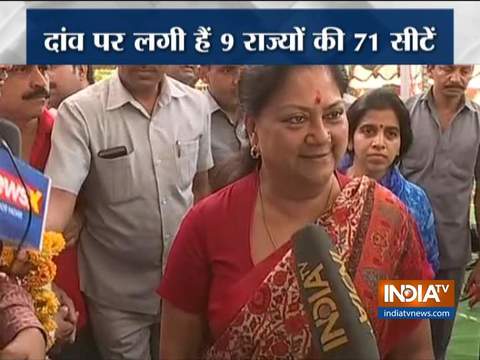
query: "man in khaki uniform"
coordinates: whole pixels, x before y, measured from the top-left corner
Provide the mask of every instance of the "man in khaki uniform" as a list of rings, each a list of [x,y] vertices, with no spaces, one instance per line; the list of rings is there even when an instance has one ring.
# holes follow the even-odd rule
[[[478,185],[480,178],[480,107],[467,98],[465,92],[473,73],[473,65],[429,65],[427,69],[433,81],[433,85],[428,91],[407,100],[406,105],[410,112],[413,142],[408,152],[402,158],[401,169],[406,178],[422,187],[430,199],[434,213],[438,238],[440,267],[436,276],[437,280],[455,280],[455,304],[458,304],[466,266],[471,256],[469,221],[470,202],[474,182],[476,178],[475,210],[477,217],[480,213],[480,193]],[[430,319],[435,359],[441,360],[445,358],[455,320]]]
[[[79,242],[79,266],[81,289],[85,293],[94,335],[103,357],[108,360],[123,359],[149,359],[158,349],[150,347],[151,329],[159,324],[160,301],[155,291],[160,281],[168,250],[184,214],[195,200],[208,194],[208,169],[213,165],[211,152],[208,103],[200,92],[166,76],[162,66],[119,66],[118,71],[110,78],[69,97],[60,106],[53,133],[52,148],[46,171],[52,179],[52,191],[46,228],[62,231],[72,213],[80,188],[85,199],[85,224]]]

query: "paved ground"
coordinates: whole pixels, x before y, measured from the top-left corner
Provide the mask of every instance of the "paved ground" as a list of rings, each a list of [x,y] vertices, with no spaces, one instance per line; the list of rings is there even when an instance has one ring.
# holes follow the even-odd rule
[[[475,308],[470,309],[467,302],[462,302],[458,308],[454,330],[448,351],[448,360],[480,360],[480,349],[480,304],[477,304]],[[470,223],[475,225],[474,208],[472,202],[470,214]],[[479,255],[477,252],[472,255],[473,259],[478,259]]]
[[[448,351],[448,360],[479,360],[480,330],[480,304],[477,304],[473,309],[469,309],[468,302],[462,302],[458,307],[455,325],[452,337]]]

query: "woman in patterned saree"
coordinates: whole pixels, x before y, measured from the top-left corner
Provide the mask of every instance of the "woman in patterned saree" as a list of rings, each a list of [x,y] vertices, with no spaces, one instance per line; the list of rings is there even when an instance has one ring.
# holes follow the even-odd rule
[[[231,180],[239,179],[200,202],[186,215],[169,255],[165,274],[158,290],[163,299],[161,340],[160,349],[162,359],[296,359],[315,358],[311,334],[301,300],[293,266],[291,236],[307,224],[317,222],[328,231],[337,250],[344,260],[371,322],[382,358],[395,359],[429,359],[433,357],[428,320],[382,320],[377,317],[377,285],[380,279],[431,279],[432,273],[414,223],[403,204],[391,193],[366,176],[351,180],[334,171],[347,147],[348,127],[342,97],[345,86],[343,74],[337,67],[319,66],[253,66],[244,71],[239,83],[239,96],[251,143],[250,159],[238,163]]]
[[[384,88],[380,88],[371,91],[357,99],[349,108],[347,114],[349,125],[349,140],[346,156],[342,159],[339,170],[351,177],[366,175],[376,180],[396,195],[406,206],[417,223],[429,263],[436,272],[439,267],[439,252],[433,212],[429,199],[423,189],[404,178],[396,165],[408,150],[412,140],[412,135],[409,112],[400,98],[393,92]]]

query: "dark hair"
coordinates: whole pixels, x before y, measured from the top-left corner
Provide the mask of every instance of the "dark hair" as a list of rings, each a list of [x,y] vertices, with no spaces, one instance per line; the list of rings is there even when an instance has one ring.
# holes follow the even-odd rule
[[[394,165],[398,163],[403,155],[407,152],[413,140],[413,136],[411,128],[409,111],[408,110],[401,99],[391,90],[386,88],[380,88],[371,91],[358,98],[349,108],[347,112],[347,116],[349,123],[349,141],[353,143],[354,134],[366,113],[371,110],[392,110],[395,114],[399,123],[400,133],[400,148],[399,155],[394,161],[392,165]],[[353,155],[353,150],[349,151]]]
[[[94,70],[92,65],[87,65],[87,71],[86,78],[89,84],[94,84],[95,82],[94,74]]]
[[[290,72],[303,66],[288,66],[284,65],[276,66],[270,66],[259,65],[255,66],[248,66],[242,73],[239,80],[238,91],[240,110],[244,117],[250,115],[254,117],[258,116],[271,99],[283,86]],[[259,164],[259,160],[252,159],[248,148],[241,152],[222,164],[216,165],[211,177],[211,184],[214,191],[223,187],[246,175],[255,169]],[[330,71],[338,87],[339,91],[342,96],[346,91],[348,84],[346,72],[344,66],[326,66]]]
[[[275,94],[283,85],[286,80],[289,73],[293,70],[297,69],[302,66],[251,66],[242,72],[239,82],[239,102],[242,110],[245,114],[250,115],[257,116]],[[348,85],[345,68],[336,66],[328,66],[342,96],[345,93]]]

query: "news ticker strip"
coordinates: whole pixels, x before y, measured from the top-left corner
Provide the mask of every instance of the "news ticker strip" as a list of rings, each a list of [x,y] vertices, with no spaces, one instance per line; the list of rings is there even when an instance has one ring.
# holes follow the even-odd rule
[[[150,10],[128,9],[27,9],[27,62],[31,64],[82,64],[86,63],[105,64],[338,64],[411,64],[452,63],[454,54],[453,27],[453,10],[447,9],[303,9],[299,10],[259,9],[247,10],[225,9],[158,9]]]

